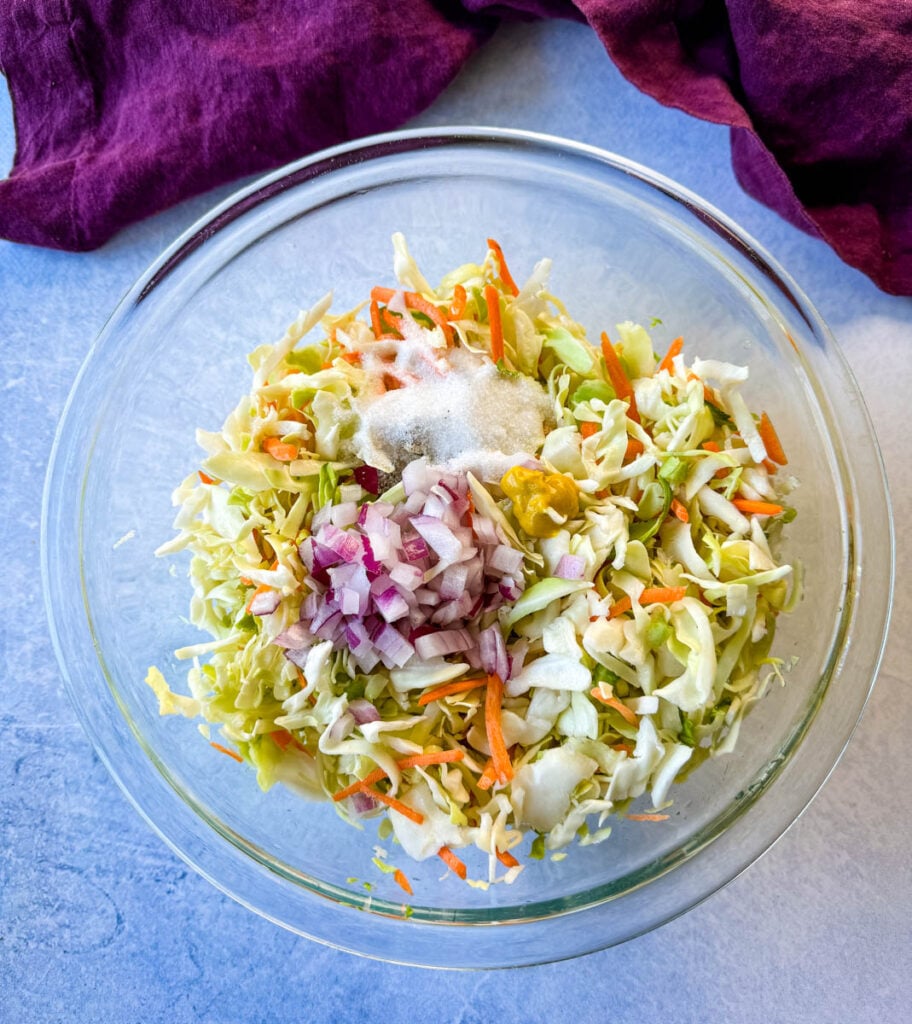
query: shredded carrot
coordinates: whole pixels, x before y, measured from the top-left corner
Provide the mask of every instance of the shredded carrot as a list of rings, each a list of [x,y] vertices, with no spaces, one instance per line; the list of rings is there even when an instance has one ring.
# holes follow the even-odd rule
[[[218,481],[202,471],[203,470],[199,470],[198,475],[202,483],[209,485],[214,485],[218,483]]]
[[[450,869],[462,879],[465,880],[467,876],[467,869],[465,864],[446,846],[442,846],[438,851],[438,855]]]
[[[486,734],[498,780],[503,784],[513,778],[513,768],[506,748],[501,725],[501,704],[503,692],[503,682],[497,674],[489,674],[488,679],[485,704],[485,716]]]
[[[393,875],[394,880],[408,895],[413,895],[413,889],[408,879],[400,869],[397,869]]]
[[[689,514],[687,508],[677,499],[673,499],[671,503],[671,510],[674,516],[684,523],[689,523]]]
[[[408,806],[397,799],[372,787],[362,782],[360,786],[361,791],[377,800],[385,804],[393,810],[417,824],[423,824],[424,816],[419,812]]]
[[[645,449],[643,443],[637,439],[633,438],[629,438],[625,452],[624,461],[627,462],[639,456]]]
[[[774,516],[784,512],[783,506],[774,503],[745,499],[740,499],[736,498],[731,503],[740,511],[748,514]]]
[[[682,352],[683,344],[683,338],[679,337],[674,339],[665,355],[659,364],[658,370],[665,370],[670,373],[673,369],[673,359]]]
[[[284,729],[281,729],[270,734],[276,745],[283,751],[290,745],[299,750],[306,752],[306,748],[294,736]]]
[[[372,299],[370,303],[370,315],[372,328],[375,338],[379,339],[384,332],[383,326],[381,322],[379,310],[379,305],[376,299]]]
[[[341,353],[341,358],[348,363],[354,365],[360,365],[361,361],[361,356],[360,352],[354,351],[349,351]]]
[[[413,292],[403,292],[406,308],[423,313],[441,328],[448,345],[453,343],[453,330],[440,310],[436,305],[423,298],[420,294]],[[378,286],[371,290],[371,300],[386,303],[396,294],[395,290]]]
[[[763,459],[762,463],[768,474],[772,475],[777,472],[779,467],[769,459]]]
[[[705,450],[715,453],[717,453],[721,450],[719,446],[716,442],[712,441],[704,441],[701,447]]]
[[[479,779],[478,785],[479,789],[485,791],[491,788],[491,787],[497,779],[497,773],[494,764],[493,759],[489,759],[486,764]]]
[[[630,814],[626,815],[627,820],[649,822],[661,822],[669,819],[669,815],[665,814],[652,814],[645,813],[641,814]]]
[[[597,423],[589,421],[585,421],[580,424],[580,433],[584,439],[589,438],[599,431],[599,426]]]
[[[686,586],[680,586],[678,587],[667,587],[647,588],[643,590],[640,596],[639,601],[641,605],[661,603],[671,603],[683,599],[686,595]]]
[[[419,706],[424,706],[441,698],[470,691],[484,685],[487,680],[481,679],[472,679],[444,684],[424,693],[418,700]]]
[[[397,766],[402,769],[462,761],[465,753],[457,748],[445,751],[432,752],[408,756],[397,761]]]
[[[447,320],[458,320],[464,315],[467,301],[467,295],[465,289],[462,285],[458,284],[454,286],[454,294],[453,301],[447,314]]]
[[[612,604],[608,613],[608,618],[611,619],[615,618],[630,610],[632,606],[632,602],[630,596],[625,596]]]
[[[384,769],[378,767],[370,772],[362,779],[355,782],[333,794],[333,801],[338,802],[351,796],[360,790],[365,786],[369,787],[386,778],[387,774]]]
[[[507,290],[514,296],[519,295],[519,289],[516,284],[509,271],[501,246],[494,239],[488,238],[487,243],[488,247],[494,252],[499,268],[500,277]]]
[[[493,285],[485,285],[484,290],[484,297],[488,307],[488,316],[491,332],[491,358],[495,363],[504,358],[504,348],[499,299],[499,293]]]
[[[788,461],[778,437],[777,433],[767,413],[763,411],[758,427],[758,431],[763,442],[770,460],[780,465],[787,465]]]
[[[301,668],[295,665],[295,670],[299,680],[301,687],[304,688],[307,686],[307,681]]]
[[[606,332],[602,332],[601,338],[603,354],[609,378],[618,398],[629,402],[628,417],[639,424],[640,421],[633,389],[619,358]]]
[[[241,576],[240,581],[243,585],[248,586],[252,586],[253,582],[250,578],[245,576]]]
[[[408,756],[397,761],[397,767],[403,770],[414,767],[456,762],[462,760],[465,756],[463,750],[455,749],[446,751],[432,752]],[[333,800],[337,802],[347,798],[365,786],[371,786],[387,777],[386,769],[379,767],[370,772],[362,779],[336,792],[333,796]]]
[[[622,742],[611,745],[611,749],[621,752],[625,752],[629,756],[633,756],[634,750],[633,746],[631,744]]]
[[[612,697],[605,697],[601,692],[598,687],[594,687],[590,692],[593,697],[602,703],[614,709],[627,721],[634,726],[638,726],[638,721],[637,717],[633,711],[616,698]]]
[[[246,611],[250,613],[253,601],[260,595],[270,592],[273,588],[266,584],[260,584],[251,595],[246,607]]]
[[[495,854],[497,858],[505,867],[510,868],[517,867],[520,862],[507,851],[496,850]]]
[[[283,461],[287,462],[295,460],[298,456],[298,446],[291,444],[282,442],[278,437],[267,437],[262,444],[262,449],[278,461]]]
[[[210,746],[211,746],[220,752],[228,756],[239,763],[243,763],[243,758],[238,753],[227,748],[216,742],[210,742]]]

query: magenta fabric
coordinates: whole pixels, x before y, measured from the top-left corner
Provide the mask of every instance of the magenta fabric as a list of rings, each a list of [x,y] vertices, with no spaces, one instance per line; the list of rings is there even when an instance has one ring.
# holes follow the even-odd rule
[[[5,0],[0,6],[0,64],[12,96],[18,146],[11,176],[0,184],[0,237],[73,251],[98,247],[124,226],[214,185],[269,168],[334,143],[398,126],[433,101],[503,17],[572,17],[589,21],[624,76],[658,101],[709,121],[730,125],[734,168],[742,187],[793,223],[819,236],[887,291],[912,295],[912,5],[904,0],[535,0],[395,0]]]

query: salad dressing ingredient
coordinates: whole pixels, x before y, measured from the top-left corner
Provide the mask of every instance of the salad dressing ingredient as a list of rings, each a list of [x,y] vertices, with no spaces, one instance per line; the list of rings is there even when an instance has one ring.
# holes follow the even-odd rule
[[[572,479],[562,474],[545,472],[516,465],[501,478],[501,488],[512,502],[513,513],[523,530],[531,537],[543,538],[555,536],[563,524],[579,513],[579,491]]]

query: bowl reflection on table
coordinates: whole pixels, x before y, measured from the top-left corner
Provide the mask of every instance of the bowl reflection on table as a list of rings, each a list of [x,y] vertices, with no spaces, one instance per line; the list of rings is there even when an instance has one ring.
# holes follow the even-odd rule
[[[892,555],[887,499],[873,435],[854,382],[826,329],[795,285],[719,214],[664,179],[601,151],[525,133],[456,129],[384,136],[310,158],[266,178],[227,202],[178,241],[134,287],[104,329],[79,378],[61,424],[46,491],[43,558],[46,595],[58,657],[83,724],[112,773],[146,818],[187,861],[239,901],[303,935],[384,959],[442,966],[500,966],[562,959],[622,941],[678,915],[724,884],[764,851],[800,813],[838,759],[874,680],[889,608]],[[153,663],[179,688],[187,669],[171,652],[203,638],[187,621],[186,561],[153,558],[154,549],[172,535],[171,490],[200,463],[193,431],[217,428],[249,384],[248,351],[280,336],[298,311],[332,288],[337,309],[348,309],[391,274],[390,235],[400,230],[431,281],[457,264],[481,258],[489,235],[501,240],[517,278],[544,255],[553,258],[552,288],[593,336],[622,320],[663,321],[653,332],[658,351],[683,334],[690,353],[749,365],[748,404],[769,411],[789,452],[798,516],[787,532],[781,557],[804,566],[804,597],[793,614],[780,618],[774,654],[796,663],[747,718],[735,754],[712,759],[673,790],[674,804],[662,825],[616,819],[609,841],[529,864],[514,884],[479,891],[443,874],[439,860],[404,864],[415,891],[406,908],[393,881],[373,868],[374,825],[361,832],[340,820],[332,805],[306,802],[278,786],[264,796],[252,772],[215,755],[190,721],[162,717],[143,679]]]

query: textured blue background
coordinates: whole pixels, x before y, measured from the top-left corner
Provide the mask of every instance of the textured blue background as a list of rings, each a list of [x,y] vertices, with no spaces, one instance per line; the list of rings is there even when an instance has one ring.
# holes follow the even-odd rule
[[[638,94],[618,75],[593,35],[581,25],[553,24],[507,26],[467,67],[447,93],[413,124],[477,123],[542,130],[602,146],[656,168],[708,198],[751,232],[792,272],[833,328],[861,383],[884,449],[898,520],[898,594],[891,640],[874,696],[846,756],[817,800],[777,846],[730,886],[684,917],[627,945],[566,964],[500,973],[451,974],[388,966],[322,948],[254,916],[193,873],[151,832],[111,781],[77,724],[53,657],[41,602],[38,549],[41,490],[56,421],[82,358],[121,294],[172,239],[225,192],[200,198],[133,228],[98,253],[72,256],[0,244],[0,507],[4,512],[0,551],[0,1020],[14,1022],[209,1022],[311,1021],[455,1022],[551,1020],[634,1022],[908,1021],[912,1002],[912,820],[910,678],[912,548],[902,527],[912,509],[912,461],[908,456],[908,405],[912,387],[912,300],[886,296],[818,243],[798,233],[740,192],[730,171],[726,130],[690,120]],[[8,98],[0,85],[0,169],[10,166],[14,144]]]

